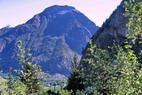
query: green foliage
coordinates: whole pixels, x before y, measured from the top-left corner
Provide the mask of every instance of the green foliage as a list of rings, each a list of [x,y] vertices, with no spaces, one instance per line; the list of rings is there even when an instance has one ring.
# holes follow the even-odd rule
[[[77,70],[79,64],[77,55],[76,52],[73,58],[73,61],[71,65],[72,72]]]
[[[0,88],[1,86],[0,91],[0,95],[26,95],[25,91],[26,93],[26,87],[22,82],[17,79],[18,80],[10,79],[11,80],[7,79],[1,79],[0,77]]]
[[[95,87],[95,89],[98,93],[103,94],[110,94],[112,87],[112,74],[113,68],[112,59],[110,53],[106,50],[104,50],[97,48],[98,47],[94,45],[94,47],[91,42],[90,40],[90,46],[91,46],[88,50],[88,55],[89,55],[91,56],[83,61],[89,65],[85,67],[82,73],[82,75],[85,80],[84,84],[85,84],[86,87]]]
[[[119,46],[116,48],[117,54],[115,55],[116,59],[114,59],[114,62],[117,64],[115,65],[114,66],[115,73],[114,71],[113,76],[114,74],[113,79],[114,77],[113,83],[114,87],[112,88],[115,88],[114,94],[119,95],[139,95],[141,90],[139,89],[140,87],[140,83],[138,81],[140,77],[137,76],[139,76],[138,74],[139,70],[138,68],[140,63],[137,60],[137,58],[132,49],[127,47],[123,49],[121,46]]]
[[[128,27],[127,40],[128,38],[128,44],[131,44],[133,48],[133,50],[134,50],[139,62],[142,63],[142,55],[141,51],[142,37],[142,15],[141,17],[142,13],[142,1],[140,0],[130,0],[126,2],[124,2],[125,13],[124,15],[129,18],[129,21],[126,26]],[[141,65],[140,68],[142,67]]]
[[[84,86],[82,81],[82,77],[78,76],[80,75],[78,64],[79,65],[78,59],[76,53],[73,58],[73,61],[71,65],[72,72],[68,78],[67,82],[67,86],[65,87],[68,91],[69,90],[73,92],[73,95],[76,95],[76,91],[79,90],[85,89],[84,88]]]
[[[94,87],[90,87],[92,86],[85,88],[86,89],[81,91],[77,90],[76,95],[100,95],[96,90],[96,88]]]
[[[83,76],[85,88],[94,88],[87,91],[86,92],[88,93],[97,92],[94,94],[88,94],[91,95],[139,95],[141,92],[142,94],[142,80],[141,82],[142,76],[142,69],[139,67],[141,63],[139,63],[138,59],[132,48],[132,46],[127,44],[124,47],[116,45],[113,47],[108,50],[114,51],[114,53],[112,52],[111,53],[107,50],[98,48],[97,47],[96,45],[93,46],[90,41],[90,48],[88,48],[88,55],[91,57],[84,59],[84,61],[87,65],[84,68],[82,73],[81,76]],[[85,93],[85,91],[83,92]]]
[[[7,94],[6,89],[7,89],[6,80],[1,77],[0,78],[0,95],[4,95],[6,92]]]
[[[72,95],[71,92],[67,91],[69,90],[61,89],[56,89],[58,88],[54,89],[51,89],[47,91],[47,95]]]
[[[124,2],[125,12],[124,16],[125,15],[127,17],[129,17],[129,22],[127,23],[128,31],[127,38],[133,40],[131,41],[135,44],[139,42],[140,43],[142,43],[142,1],[140,0],[131,0]]]
[[[124,46],[114,45],[114,46],[107,49],[102,49],[98,48],[90,39],[89,46],[90,47],[86,49],[85,59],[83,61],[83,67],[82,71],[79,76],[83,78],[86,89],[81,91],[77,92],[80,95],[87,95],[85,94],[92,95],[140,95],[142,92],[142,64],[141,66],[142,58],[142,54],[141,50],[142,38],[142,1],[140,0],[130,0],[124,3],[124,5],[126,13],[124,15],[128,17],[129,21],[127,25],[128,29],[127,40],[129,41],[126,41]]]
[[[18,78],[17,81],[16,79],[12,85],[13,89],[12,87],[13,94],[10,94],[8,95],[14,95],[14,94],[17,95],[26,95],[27,88],[25,84],[23,84]]]
[[[57,91],[58,95],[71,95],[71,91],[70,93],[68,90],[64,90],[62,89]]]
[[[27,91],[26,90],[26,95],[30,95],[32,94],[36,95],[40,94],[40,89],[41,85],[40,78],[37,76],[41,73],[40,66],[36,65],[37,64],[32,64],[32,62],[30,62],[30,58],[32,55],[32,54],[27,52],[25,48],[22,47],[22,41],[18,41],[17,44],[17,48],[18,46],[19,53],[18,55],[20,59],[20,63],[18,63],[22,65],[22,70],[18,70],[18,72],[20,79],[21,82],[26,85]],[[29,48],[28,51],[30,51]]]
[[[50,86],[46,87],[42,87],[41,84],[40,78],[38,77],[41,72],[39,65],[33,64],[30,60],[33,54],[29,53],[30,49],[26,50],[26,49],[22,47],[22,41],[18,41],[17,45],[19,52],[18,56],[19,56],[21,67],[22,65],[22,70],[17,70],[19,76],[15,79],[12,78],[12,76],[11,69],[6,80],[0,77],[0,95],[141,95],[142,93],[142,52],[141,48],[142,40],[142,1],[140,0],[131,0],[124,2],[125,13],[124,15],[129,18],[128,19],[128,24],[126,25],[128,28],[128,34],[126,35],[127,39],[124,46],[114,45],[114,46],[107,49],[102,49],[98,48],[91,39],[88,45],[91,47],[86,49],[86,57],[81,65],[79,65],[78,59],[76,53],[73,59],[71,66],[72,71],[67,81],[67,85],[64,90],[63,87],[65,85],[60,86],[58,85],[65,84],[61,82],[57,81],[53,81]],[[47,90],[47,93],[44,91]],[[54,87],[57,86],[59,87]]]
[[[128,31],[127,36],[128,42],[125,42],[126,44],[124,49],[120,47],[117,55],[117,59],[115,60],[117,63],[119,68],[117,68],[118,72],[121,73],[117,82],[117,87],[120,89],[116,90],[121,94],[140,95],[138,94],[142,93],[142,80],[141,82],[142,74],[142,64],[141,66],[142,59],[142,55],[141,51],[142,47],[141,48],[142,40],[142,1],[140,0],[130,0],[125,2],[124,3],[125,13],[124,15],[129,18],[129,21],[127,25],[126,26],[128,27]]]
[[[12,67],[11,69],[10,67],[7,79],[7,83],[8,89],[7,88],[9,95],[13,94],[12,93],[13,87],[13,85],[12,72]]]

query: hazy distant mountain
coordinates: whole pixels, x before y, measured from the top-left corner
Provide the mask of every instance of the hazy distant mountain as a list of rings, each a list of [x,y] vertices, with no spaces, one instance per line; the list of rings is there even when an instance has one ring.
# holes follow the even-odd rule
[[[80,56],[82,50],[85,46],[88,41],[92,36],[98,29],[98,27],[84,15],[77,10],[73,7],[67,6],[59,6],[55,5],[46,9],[41,13],[36,15],[31,19],[24,24],[20,25],[16,26],[18,27],[10,28],[6,27],[0,30],[0,70],[2,70],[6,73],[8,71],[9,67],[15,68],[19,68],[17,54],[17,50],[15,45],[17,40],[22,40],[23,42],[23,47],[30,48],[32,49],[33,56],[32,59],[33,62],[42,66],[43,71],[48,72],[51,74],[59,73],[62,74],[67,74],[69,73],[69,69],[72,58],[75,52]]]

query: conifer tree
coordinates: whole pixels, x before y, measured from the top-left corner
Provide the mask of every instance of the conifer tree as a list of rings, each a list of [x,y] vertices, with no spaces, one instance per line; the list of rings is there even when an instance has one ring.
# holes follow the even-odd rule
[[[79,64],[77,54],[75,54],[73,58],[73,63],[72,61],[71,67],[72,71],[68,78],[67,83],[66,89],[69,90],[70,90],[74,93],[71,94],[76,95],[76,91],[79,90],[83,90],[84,88],[84,86],[82,82],[82,78],[79,76],[80,72],[79,71],[79,66],[78,68]]]
[[[18,72],[20,79],[21,82],[26,85],[27,88],[26,95],[32,95],[30,94],[35,95],[39,95],[40,93],[40,88],[41,84],[39,76],[38,78],[38,74],[39,74],[41,73],[40,66],[37,65],[32,63],[30,60],[30,59],[32,55],[33,54],[29,53],[30,49],[26,50],[26,49],[22,47],[22,41],[19,40],[17,43],[17,47],[19,51],[19,54],[18,54],[20,61],[21,66],[22,64],[22,70],[18,70]]]

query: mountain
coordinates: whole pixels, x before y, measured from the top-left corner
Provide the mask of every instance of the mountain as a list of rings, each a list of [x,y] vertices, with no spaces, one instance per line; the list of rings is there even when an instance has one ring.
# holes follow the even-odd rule
[[[124,1],[127,1],[125,0],[123,0],[119,6],[117,8],[105,22],[99,30],[94,34],[90,40],[92,40],[92,44],[94,45],[98,45],[96,46],[102,49],[105,49],[109,47],[107,46],[111,46],[114,44],[114,40],[116,44],[120,44],[122,45],[126,37],[127,32],[128,30],[126,26],[126,25],[128,22],[128,18],[123,15],[125,11],[123,7],[123,5]],[[85,63],[83,60],[89,57],[90,56],[85,55],[87,54],[87,49],[91,48],[90,47],[89,42],[83,52],[82,60],[81,59],[82,63],[81,61],[82,64]]]
[[[69,74],[70,64],[72,60],[73,54],[77,52],[78,56],[81,56],[82,49],[83,49],[88,41],[92,36],[98,29],[99,28],[96,24],[91,21],[83,14],[77,10],[73,7],[67,6],[60,6],[56,5],[48,8],[43,11],[43,12],[36,15],[25,23],[17,26],[13,28],[10,28],[6,27],[2,29],[0,29],[0,68],[3,72],[7,72],[9,69],[9,67],[13,67],[11,68],[16,69],[20,68],[18,61],[16,45],[17,40],[22,40],[23,44],[23,47],[32,49],[32,51],[31,51],[33,55],[31,59],[33,63],[38,64],[41,66],[43,71],[52,74],[60,73],[65,75]]]
[[[125,9],[124,11],[123,4],[124,0],[123,1],[118,7],[106,21],[103,25],[92,38],[93,42],[96,44],[97,44],[98,47],[103,48],[107,48],[107,47],[112,45],[114,41],[114,40],[118,42],[119,43],[123,43],[123,39],[124,40],[127,33],[127,29],[126,25],[128,21],[128,17],[127,19],[124,15]]]
[[[123,46],[126,43],[124,43],[126,40],[127,39],[126,36],[128,32],[128,30],[127,26],[126,26],[129,20],[129,18],[125,16],[124,17],[125,9],[123,6],[125,1],[130,1],[128,0],[122,0],[121,4],[117,7],[117,9],[113,11],[113,12],[110,16],[105,22],[91,38],[90,40],[92,43],[92,45],[96,45],[99,48],[104,49],[108,49],[109,46],[113,46],[114,44]],[[91,56],[89,56],[87,55],[88,51],[86,50],[89,50],[91,46],[90,46],[89,42],[83,51],[83,52],[81,60],[81,64],[85,64],[87,62],[83,61]],[[142,45],[140,44],[138,45],[133,45],[133,48],[135,52],[140,52],[138,51],[142,49]],[[138,0],[134,1],[137,2],[141,2]],[[137,47],[137,51],[136,49]]]

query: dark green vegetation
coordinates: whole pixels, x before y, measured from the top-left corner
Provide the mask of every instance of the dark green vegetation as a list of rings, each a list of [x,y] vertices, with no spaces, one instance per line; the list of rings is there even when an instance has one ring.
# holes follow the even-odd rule
[[[122,4],[118,8],[107,21],[100,29],[95,36],[92,37],[87,46],[83,52],[83,56],[80,63],[78,60],[77,54],[74,55],[73,60],[71,66],[72,71],[68,78],[66,83],[63,81],[53,81],[49,83],[51,85],[43,85],[40,78],[41,74],[40,67],[34,64],[30,60],[32,54],[27,52],[20,44],[20,41],[18,47],[20,51],[18,56],[19,56],[21,64],[23,69],[15,71],[20,72],[17,77],[13,79],[11,69],[8,75],[7,79],[0,78],[1,79],[0,83],[1,87],[0,92],[1,95],[13,95],[11,94],[20,95],[31,95],[29,94],[36,95],[141,95],[142,93],[142,0],[123,0]],[[112,27],[111,23],[116,20],[117,14],[121,15],[123,17],[117,17],[120,19],[126,19],[124,24],[121,23],[121,27],[119,29],[120,22],[115,22]],[[107,38],[112,34],[111,38]],[[115,29],[115,32],[111,31]],[[121,33],[124,31],[126,33]],[[100,42],[102,38],[102,42],[98,43]],[[110,29],[110,34],[109,32]]]
[[[67,85],[65,88],[69,90],[72,90],[73,94],[76,95],[77,90],[81,90],[84,89],[83,80],[83,78],[79,76],[80,73],[79,68],[79,64],[77,55],[75,54],[73,58],[73,63],[72,61],[71,67],[72,71],[69,77],[68,76]]]
[[[126,9],[123,9],[121,4],[118,8],[119,10],[117,10],[112,14],[111,18],[109,18],[102,28],[100,28],[96,35],[92,37],[85,50],[84,50],[82,59],[80,65],[80,76],[82,76],[84,83],[85,88],[86,89],[82,90],[88,94],[95,95],[138,95],[142,94],[142,69],[141,62],[142,39],[141,34],[142,36],[142,2],[139,0],[129,0],[131,1],[126,0],[129,2],[122,2],[124,8]],[[120,20],[124,19],[125,15],[126,22],[122,23],[121,24],[127,23],[126,24],[127,28],[123,28],[122,25],[118,26],[122,21],[114,23],[116,17],[116,14],[120,15],[120,10],[120,9],[125,11],[125,12],[123,17],[119,17]],[[120,31],[121,30],[125,30],[127,29],[123,35]],[[116,27],[114,31],[114,26]],[[121,11],[122,14],[124,12],[122,11]],[[110,24],[115,23],[112,25]]]

